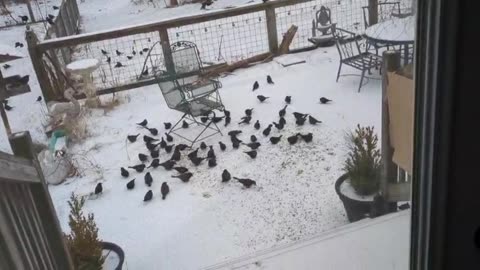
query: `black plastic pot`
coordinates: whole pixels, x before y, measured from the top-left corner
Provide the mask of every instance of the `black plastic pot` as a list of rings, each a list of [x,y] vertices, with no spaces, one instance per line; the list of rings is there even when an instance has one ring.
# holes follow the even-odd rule
[[[109,242],[101,242],[102,248],[102,250],[108,250],[112,252],[116,253],[119,258],[119,262],[117,266],[116,265],[115,270],[122,270],[123,265],[125,257],[124,252],[119,246],[113,243]]]
[[[371,210],[372,205],[373,201],[361,201],[350,198],[346,196],[340,192],[340,185],[349,177],[344,173],[335,183],[335,190],[337,194],[343,203],[345,209],[347,214],[347,217],[350,222],[354,222],[364,218],[368,216]]]

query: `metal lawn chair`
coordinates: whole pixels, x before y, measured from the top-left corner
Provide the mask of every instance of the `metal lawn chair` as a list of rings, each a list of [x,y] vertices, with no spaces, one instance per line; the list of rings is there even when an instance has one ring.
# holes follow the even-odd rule
[[[358,92],[360,92],[365,74],[366,70],[370,73],[371,68],[377,68],[381,66],[382,61],[381,57],[375,54],[369,52],[366,48],[362,51],[359,41],[361,41],[362,37],[354,33],[337,27],[334,33],[336,44],[340,57],[340,62],[336,80],[338,82],[339,77],[341,72],[342,64],[344,64],[359,70],[362,71],[361,76]]]
[[[206,123],[196,119],[201,116],[207,116],[214,110],[223,110],[224,106],[218,91],[222,84],[217,79],[204,78],[204,70],[196,44],[186,41],[180,41],[173,44],[171,48],[174,72],[167,72],[159,70],[155,71],[154,73],[165,100],[169,108],[182,112],[183,116],[173,125],[169,132],[183,138],[193,144],[221,132],[217,125],[209,119]],[[194,139],[190,139],[180,134],[181,126],[178,126],[184,119],[190,124],[195,124],[202,127],[201,131]],[[202,136],[208,129],[214,132],[210,134]]]
[[[308,39],[309,41],[317,46],[329,46],[334,44],[334,39],[333,32],[335,31],[336,23],[331,23],[331,13],[330,9],[325,7],[326,6],[321,6],[320,10],[316,12],[315,18],[312,22],[312,38]],[[319,36],[317,36],[317,33],[322,34]]]

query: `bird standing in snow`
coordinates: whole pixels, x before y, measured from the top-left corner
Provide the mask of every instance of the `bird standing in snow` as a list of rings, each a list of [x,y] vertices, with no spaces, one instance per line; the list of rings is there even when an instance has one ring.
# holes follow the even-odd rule
[[[270,84],[274,84],[274,83],[270,75],[267,75],[267,83]]]
[[[225,170],[222,173],[222,182],[228,182],[231,178],[231,176],[227,169],[223,169]]]
[[[291,96],[286,96],[285,98],[285,102],[288,104],[292,103],[291,102]]]
[[[128,190],[130,190],[134,189],[135,185],[135,179],[133,179],[127,183],[126,186]]]
[[[260,125],[259,120],[257,120],[254,125],[254,127],[257,131],[258,130],[260,129]]]
[[[258,81],[255,81],[253,85],[252,91],[254,91],[258,89],[259,89],[259,85]]]
[[[95,194],[97,195],[103,192],[103,188],[102,183],[98,183],[95,188],[94,193]]]
[[[190,178],[194,175],[193,174],[189,172],[186,172],[176,176],[172,176],[172,178],[178,178],[183,182],[189,182]]]
[[[144,177],[145,184],[150,187],[151,186],[153,182],[153,178],[150,173],[151,172],[147,172]]]
[[[147,119],[145,119],[139,123],[136,124],[139,125],[143,127],[146,127],[148,123]]]
[[[121,176],[126,177],[130,176],[129,175],[128,169],[127,171],[125,168],[121,167]]]
[[[256,181],[250,179],[244,178],[245,179],[234,177],[233,178],[235,179],[242,184],[243,184],[244,187],[249,188],[253,185],[256,185]]]
[[[143,201],[145,202],[149,201],[153,198],[153,194],[152,190],[149,190],[145,195]]]
[[[270,97],[268,97],[261,95],[257,95],[257,99],[262,103],[269,98]]]
[[[324,97],[321,97],[320,99],[320,103],[323,104],[328,104],[326,103],[333,101],[329,99]]]
[[[165,200],[170,190],[168,184],[165,182],[163,182],[161,188],[162,200]]]

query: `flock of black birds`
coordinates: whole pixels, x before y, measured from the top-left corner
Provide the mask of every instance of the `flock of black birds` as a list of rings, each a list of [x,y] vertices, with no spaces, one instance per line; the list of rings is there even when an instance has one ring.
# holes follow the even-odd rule
[[[143,135],[143,141],[150,154],[140,153],[138,155],[139,164],[120,168],[120,173],[123,178],[130,178],[130,170],[134,170],[138,173],[143,173],[146,169],[162,167],[168,171],[174,170],[179,174],[170,176],[173,178],[177,178],[186,183],[194,176],[187,167],[177,166],[177,162],[186,156],[193,166],[199,166],[202,162],[207,161],[208,167],[212,168],[217,166],[217,155],[212,144],[208,146],[205,142],[201,142],[198,147],[186,154],[184,151],[191,147],[184,144],[173,144],[173,137],[166,132],[161,138],[155,138],[148,135]],[[258,150],[262,145],[255,135],[251,135],[249,142],[245,142],[238,137],[242,132],[242,130],[232,130],[227,133],[230,138],[232,149],[239,149],[241,145],[245,146],[249,151],[243,151],[250,159],[256,159],[258,154]],[[270,143],[274,145],[278,144],[282,139],[283,135],[277,136],[270,136],[271,130],[274,126],[277,130],[283,130],[287,123],[285,118],[287,107],[292,103],[292,96],[286,96],[284,100],[286,104],[278,112],[279,120],[270,124],[262,131],[262,135],[269,138]],[[246,178],[232,177],[231,173],[225,168],[221,175],[221,183],[229,182],[232,178],[236,180],[246,188],[256,185],[256,181]],[[210,121],[218,123],[224,120],[227,127],[230,122],[230,111],[222,109],[224,116],[218,117],[213,111],[208,113],[202,117],[201,121],[204,122]],[[303,126],[308,119],[309,124],[316,125],[323,122],[316,119],[309,114],[297,112],[293,112],[296,126]],[[299,138],[308,144],[313,141],[313,133],[301,134],[303,133],[296,133],[287,137],[287,141],[291,146],[298,142]],[[250,124],[254,112],[254,108],[247,108],[244,115],[238,124],[242,126]],[[158,136],[159,132],[158,129],[148,127],[148,119],[135,124],[140,128],[147,130],[153,136]],[[162,182],[161,189],[162,199],[165,199],[171,190],[166,182]],[[154,180],[150,172],[146,172],[144,176],[144,181],[147,186],[151,187]],[[126,139],[131,143],[136,143],[141,133],[128,135]],[[161,150],[168,154],[172,156],[163,162],[160,162],[159,155]],[[153,197],[153,192],[150,188],[144,196],[143,202],[150,201]],[[127,190],[131,190],[135,188],[135,178],[126,183]],[[228,147],[224,142],[220,141],[218,143],[220,151],[225,152]],[[103,192],[102,184],[98,183],[95,189],[95,194],[99,194]],[[164,122],[164,127],[165,131],[171,130],[172,126],[171,122]],[[253,126],[257,130],[261,129],[260,120],[256,120]],[[262,103],[270,97],[260,95],[256,97]],[[332,101],[322,96],[319,103],[324,104]],[[257,80],[253,87],[253,91],[257,90],[260,86]],[[272,78],[267,75],[267,84],[273,84]],[[207,152],[206,156],[199,156],[199,150]],[[184,121],[182,125],[183,128],[189,128],[188,123]],[[150,162],[148,166],[146,164]]]
[[[101,54],[106,57],[105,61],[110,65],[112,61],[112,56],[116,55],[117,59],[116,57],[113,62],[115,62],[114,68],[119,68],[126,67],[127,65],[123,63],[121,57],[125,57],[127,61],[133,59],[138,53],[141,57],[144,53],[146,53],[151,49],[146,47],[139,50],[134,47],[136,47],[135,42],[132,45],[132,49],[130,53],[126,53],[116,49],[114,54],[104,49],[100,49]],[[149,76],[149,72],[148,65],[141,73],[142,76]],[[151,42],[151,38],[147,38],[147,42]]]

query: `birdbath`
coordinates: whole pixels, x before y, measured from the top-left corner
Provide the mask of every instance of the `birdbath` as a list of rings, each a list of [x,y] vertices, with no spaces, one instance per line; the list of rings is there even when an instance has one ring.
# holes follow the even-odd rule
[[[99,67],[100,63],[97,59],[84,59],[75,61],[67,65],[66,69],[72,74],[80,75],[83,80],[83,90],[85,94],[87,99],[85,103],[86,107],[97,107],[100,105],[100,101],[97,96],[95,87],[94,86],[91,74]]]

